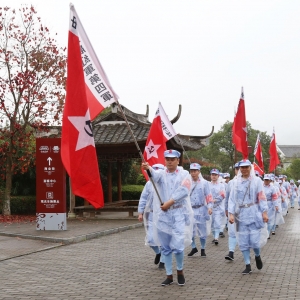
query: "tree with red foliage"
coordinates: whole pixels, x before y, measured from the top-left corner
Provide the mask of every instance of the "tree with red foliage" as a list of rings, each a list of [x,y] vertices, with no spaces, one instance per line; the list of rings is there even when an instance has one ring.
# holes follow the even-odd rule
[[[42,25],[41,20],[33,6],[23,6],[17,11],[7,7],[0,8],[0,133],[0,173],[5,183],[5,188],[2,211],[4,215],[10,215],[10,199],[13,175],[19,172],[24,173],[35,160],[35,141],[34,137],[36,132],[51,125],[59,125],[60,123],[65,93],[66,69],[66,60],[65,49],[60,48],[50,34],[48,28]]]

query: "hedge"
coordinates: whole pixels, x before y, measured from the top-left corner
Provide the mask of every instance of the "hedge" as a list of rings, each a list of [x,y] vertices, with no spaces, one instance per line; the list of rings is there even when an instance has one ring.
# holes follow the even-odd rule
[[[11,214],[16,215],[35,215],[36,213],[36,196],[11,196],[10,206],[11,208]],[[0,214],[2,214],[2,199],[0,199]]]
[[[144,185],[123,185],[122,188],[122,199],[127,200],[139,200],[140,198],[140,196],[144,187]],[[119,200],[118,199],[118,194],[117,187],[113,187],[112,190],[112,195],[113,201]]]
[[[36,196],[11,196],[11,214],[18,215],[35,215],[36,213]],[[122,188],[122,199],[127,200],[139,200],[141,194],[144,187],[144,185],[123,185]],[[113,199],[115,202],[118,198],[117,187],[113,187],[112,191],[113,197]],[[2,201],[0,198],[0,214],[2,214]],[[79,205],[77,202],[76,201],[76,205]],[[80,202],[80,205],[83,205],[83,203],[81,204]],[[67,201],[68,203],[68,198]]]

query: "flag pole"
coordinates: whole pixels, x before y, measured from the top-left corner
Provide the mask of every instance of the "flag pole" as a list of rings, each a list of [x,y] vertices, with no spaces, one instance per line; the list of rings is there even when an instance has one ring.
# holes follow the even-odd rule
[[[117,98],[115,98],[116,100],[115,102],[117,103],[118,107],[119,108],[124,119],[131,135],[131,137],[132,137],[139,154],[141,158],[143,163],[145,163],[146,162],[139,146],[131,128],[124,112]],[[163,204],[163,203],[160,196],[156,186],[152,178],[151,172],[148,170],[147,169],[147,174],[151,182],[158,197],[161,204],[162,206]]]

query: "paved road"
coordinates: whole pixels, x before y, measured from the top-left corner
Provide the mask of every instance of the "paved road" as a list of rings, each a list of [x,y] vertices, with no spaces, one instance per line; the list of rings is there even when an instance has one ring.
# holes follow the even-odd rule
[[[185,259],[185,268],[186,285],[181,287],[176,284],[166,287],[159,286],[165,278],[165,273],[157,269],[153,262],[154,256],[152,250],[143,245],[144,235],[144,229],[140,227],[90,240],[65,246],[61,246],[51,249],[1,261],[0,266],[1,271],[0,282],[0,299],[149,299],[289,299],[300,299],[300,211],[290,209],[285,224],[280,226],[276,233],[262,250],[262,257],[265,267],[260,271],[256,270],[253,253],[252,258],[253,273],[249,275],[241,275],[244,265],[240,251],[236,251],[235,262],[228,262],[223,258],[227,252],[227,237],[220,240],[219,246],[215,246],[209,243],[207,247],[207,258],[195,257]],[[16,244],[15,237],[4,237],[8,239],[13,239]],[[191,249],[186,249],[186,254]],[[42,247],[46,248],[48,244]]]

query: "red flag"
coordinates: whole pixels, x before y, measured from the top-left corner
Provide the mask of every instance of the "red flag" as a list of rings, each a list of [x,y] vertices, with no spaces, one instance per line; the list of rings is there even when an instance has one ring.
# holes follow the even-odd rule
[[[280,164],[280,161],[278,156],[276,143],[275,132],[274,127],[273,129],[273,133],[271,141],[269,150],[270,158],[269,172],[273,172],[271,171],[275,170],[276,166]]]
[[[264,173],[264,171],[254,162],[253,161],[253,166],[255,171],[256,171],[261,175],[265,174]]]
[[[234,139],[237,152],[238,151],[242,153],[243,157],[243,159],[247,159],[248,157],[248,152],[247,131],[246,118],[245,111],[245,107],[243,89],[242,90],[241,97],[239,103],[237,112],[235,117],[234,126],[234,132],[235,134]]]
[[[254,155],[256,158],[258,162],[259,167],[263,170],[264,170],[263,157],[261,144],[259,135],[258,133],[257,139],[254,150]]]
[[[164,165],[165,164],[164,155],[164,151],[167,150],[165,139],[162,128],[161,121],[160,111],[159,108],[156,112],[155,116],[151,125],[143,155],[146,162],[147,162],[151,165],[159,163]]]
[[[103,192],[99,174],[99,171],[91,122],[90,111],[88,104],[86,92],[86,87],[82,62],[80,43],[77,31],[78,21],[76,24],[76,19],[74,7],[71,7],[70,14],[70,27],[68,41],[68,50],[67,83],[66,97],[63,115],[62,138],[62,149],[61,153],[63,163],[71,179],[72,190],[74,194],[84,198],[96,208],[101,208],[104,204]]]

